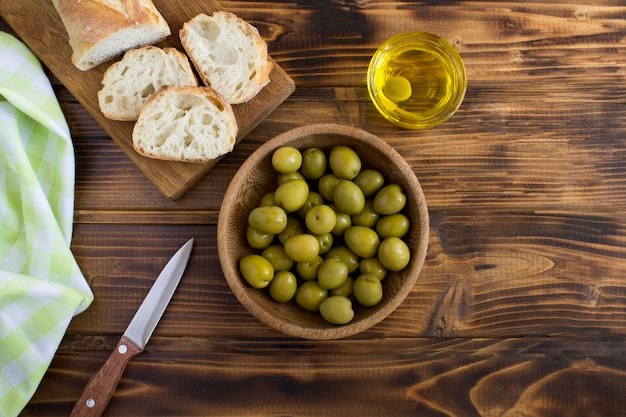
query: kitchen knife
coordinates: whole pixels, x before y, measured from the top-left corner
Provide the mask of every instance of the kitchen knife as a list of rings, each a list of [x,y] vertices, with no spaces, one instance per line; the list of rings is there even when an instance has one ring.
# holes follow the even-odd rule
[[[193,243],[193,237],[181,247],[169,261],[158,277],[123,334],[119,342],[105,363],[92,377],[85,387],[72,412],[70,417],[98,416],[102,414],[114,392],[130,359],[142,352],[157,325],[169,302],[184,272],[190,256]]]

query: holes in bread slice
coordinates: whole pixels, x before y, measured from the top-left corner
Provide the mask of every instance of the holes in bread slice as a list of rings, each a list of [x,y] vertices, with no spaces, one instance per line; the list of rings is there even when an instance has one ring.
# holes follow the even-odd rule
[[[172,135],[175,130],[172,126],[168,127],[159,127],[156,131],[150,143],[145,144],[150,151],[154,153],[160,148],[164,146],[164,145]]]
[[[182,109],[179,109],[175,114],[172,119],[172,122],[175,122],[181,120],[187,116],[187,111]]]
[[[219,25],[213,21],[209,19],[203,19],[198,21],[198,24],[192,25],[191,29],[197,32],[197,35],[207,40],[214,40],[218,38],[221,32]]]
[[[194,107],[202,106],[202,99],[200,96],[192,94],[188,94],[177,94],[173,95],[174,99],[172,105],[179,109],[187,111]]]
[[[117,105],[122,109],[128,109],[129,107],[129,100],[127,96],[122,96],[118,98],[118,101]]]
[[[225,44],[221,42],[215,42],[211,44],[211,50],[209,56],[215,63],[221,66],[225,66],[236,65],[239,60],[239,52],[235,49],[230,46]]]
[[[211,126],[214,120],[213,116],[212,115],[207,113],[203,113],[201,119],[201,124],[205,126]]]
[[[185,129],[183,137],[183,145],[185,149],[192,149],[197,150],[198,146],[194,139],[194,135],[190,132],[190,128],[188,125]]]
[[[156,89],[153,83],[149,83],[148,85],[144,87],[145,88],[141,91],[141,95],[142,99],[146,99],[153,94],[156,90]]]

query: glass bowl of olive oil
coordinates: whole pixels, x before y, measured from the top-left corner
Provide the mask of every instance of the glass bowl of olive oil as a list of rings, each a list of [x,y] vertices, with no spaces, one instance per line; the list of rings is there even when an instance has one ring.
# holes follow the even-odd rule
[[[407,32],[394,36],[383,43],[374,54],[369,65],[367,77],[367,84],[370,97],[378,111],[389,121],[406,129],[422,129],[432,127],[443,122],[453,115],[460,106],[465,95],[467,84],[465,68],[461,56],[451,44],[441,37],[425,32]]]

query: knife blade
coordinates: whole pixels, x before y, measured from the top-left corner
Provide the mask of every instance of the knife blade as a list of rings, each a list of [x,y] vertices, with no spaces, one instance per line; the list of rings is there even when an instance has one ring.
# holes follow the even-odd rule
[[[72,410],[71,417],[84,417],[99,416],[103,413],[119,382],[128,362],[135,356],[143,351],[171,299],[186,268],[191,252],[194,238],[188,241],[176,252],[163,269],[145,298],[113,351],[105,363],[92,377],[88,382]]]

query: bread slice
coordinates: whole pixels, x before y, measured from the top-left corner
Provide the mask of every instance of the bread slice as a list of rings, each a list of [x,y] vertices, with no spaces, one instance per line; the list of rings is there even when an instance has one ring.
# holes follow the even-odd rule
[[[156,44],[171,34],[169,26],[151,0],[51,0],[55,7],[66,29],[73,52],[71,59],[74,65],[81,70],[85,71],[110,60],[120,55],[129,49],[147,45]]]
[[[256,96],[263,87],[269,83],[269,76],[273,66],[268,56],[267,45],[256,28],[234,14],[223,11],[217,11],[211,16],[200,14],[184,24],[179,34],[183,47],[194,65],[204,84],[213,88],[217,91],[231,104],[237,104],[246,102]]]
[[[107,118],[115,120],[128,121],[136,120],[149,97],[162,87],[167,85],[175,87],[190,86],[198,86],[198,81],[186,56],[175,48],[160,48],[153,46],[146,46],[139,48],[131,49],[126,52],[122,60],[111,65],[104,74],[102,82],[103,88],[98,92],[99,108]]]
[[[207,162],[217,158],[233,150],[236,140],[238,126],[231,106],[217,93],[209,87],[200,86],[173,87],[165,86],[152,95],[142,110],[134,128],[132,136],[134,149],[139,153],[145,156],[158,159],[191,162]]]

